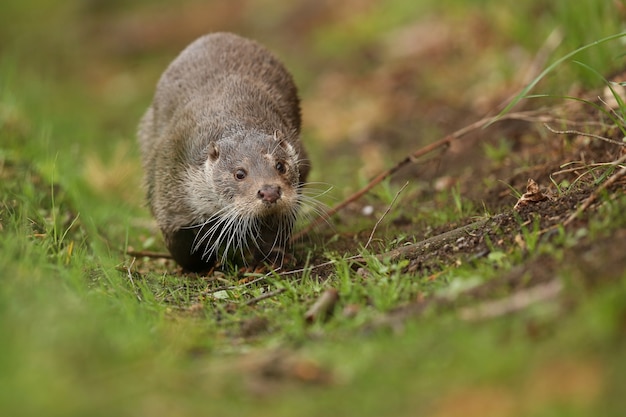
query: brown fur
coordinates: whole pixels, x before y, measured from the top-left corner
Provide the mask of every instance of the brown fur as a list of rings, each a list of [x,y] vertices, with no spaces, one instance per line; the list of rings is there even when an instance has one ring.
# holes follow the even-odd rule
[[[167,68],[158,83],[153,101],[140,122],[138,136],[142,154],[148,203],[163,234],[167,246],[176,261],[187,270],[202,270],[213,266],[220,256],[224,259],[236,251],[246,256],[247,252],[253,252],[256,262],[280,263],[289,240],[300,198],[300,188],[305,181],[309,170],[305,152],[299,139],[300,125],[300,108],[296,88],[290,75],[280,62],[266,49],[257,43],[232,34],[218,33],[201,37],[186,48]]]

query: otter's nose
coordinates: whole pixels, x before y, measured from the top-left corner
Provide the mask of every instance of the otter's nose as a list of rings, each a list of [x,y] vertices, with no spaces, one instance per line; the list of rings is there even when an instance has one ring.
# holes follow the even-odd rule
[[[272,204],[276,202],[281,196],[281,190],[280,186],[275,185],[271,185],[265,184],[261,188],[257,193],[257,197],[264,203],[268,204]]]

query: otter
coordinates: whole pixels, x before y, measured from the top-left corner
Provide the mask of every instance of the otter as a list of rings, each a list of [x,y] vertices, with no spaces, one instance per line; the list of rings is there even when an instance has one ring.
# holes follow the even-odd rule
[[[310,168],[306,152],[300,140],[301,115],[299,98],[292,76],[270,51],[256,42],[231,33],[215,33],[200,37],[183,50],[165,70],[157,84],[153,101],[139,122],[138,137],[143,165],[148,205],[162,233],[166,245],[175,261],[187,271],[203,271],[234,257],[275,267],[282,265],[302,198],[301,192]]]

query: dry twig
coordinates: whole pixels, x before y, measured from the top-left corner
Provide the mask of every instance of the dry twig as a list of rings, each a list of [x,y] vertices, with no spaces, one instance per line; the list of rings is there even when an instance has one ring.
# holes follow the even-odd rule
[[[544,302],[552,299],[559,295],[563,287],[562,282],[555,280],[544,284],[538,285],[528,289],[515,292],[510,296],[504,299],[486,302],[474,307],[463,308],[459,313],[461,318],[465,320],[471,321],[494,318],[519,311],[539,302]]]
[[[564,221],[563,225],[566,226],[574,220],[588,208],[599,195],[601,192],[616,182],[620,178],[626,175],[626,167],[622,167],[619,171],[616,172],[608,179],[603,183],[585,200],[581,206]],[[626,154],[620,158],[613,163],[614,165],[618,165],[626,161]]]
[[[441,148],[447,148],[453,141],[489,124],[505,120],[540,121],[545,123],[552,118],[544,116],[538,116],[538,112],[534,111],[525,111],[523,112],[515,112],[506,114],[500,117],[495,117],[491,116],[483,118],[464,127],[441,139],[425,146],[408,155],[393,166],[374,177],[369,183],[359,190],[348,197],[338,204],[312,221],[309,225],[293,236],[291,240],[295,241],[301,238],[322,222],[333,216],[341,210],[353,202],[359,199],[377,185],[387,178],[393,175],[408,164],[414,163],[421,157]]]
[[[416,243],[400,247],[384,253],[375,256],[377,259],[395,261],[399,259],[414,259],[428,251],[435,251],[448,244],[456,242],[460,238],[469,235],[475,230],[485,227],[491,222],[496,223],[509,214],[504,213],[482,220],[472,223],[427,239]],[[365,258],[359,256],[350,258],[355,262],[364,262]]]
[[[566,134],[575,135],[592,138],[597,139],[616,145],[623,147],[626,147],[626,143],[607,138],[603,136],[590,133],[586,133],[581,131],[575,130],[558,130],[554,129],[546,123],[543,125],[551,132],[557,134]]]
[[[287,290],[285,288],[281,288],[276,290],[265,293],[257,297],[247,301],[244,305],[249,306],[253,305],[261,301],[275,296],[281,294]]]
[[[368,240],[364,246],[364,249],[367,249],[372,240],[377,228],[385,217],[388,214],[395,203],[397,199],[404,189],[408,186],[409,182],[407,181],[402,187],[395,195],[393,199],[383,214],[378,220],[374,226],[368,239]]]
[[[227,291],[244,288],[265,280],[270,275],[274,272],[272,270],[266,274],[262,276],[241,284],[233,285],[229,285],[208,289],[202,292],[201,295],[207,295],[221,291]],[[282,275],[281,273],[277,275]]]
[[[153,258],[157,258],[172,259],[172,257],[169,253],[149,251],[127,250],[126,253],[129,257],[130,256],[138,258],[144,257]]]
[[[334,288],[330,288],[326,290],[322,294],[310,308],[309,308],[304,317],[307,323],[312,323],[318,319],[327,317],[331,313],[335,306],[339,298],[338,291]]]

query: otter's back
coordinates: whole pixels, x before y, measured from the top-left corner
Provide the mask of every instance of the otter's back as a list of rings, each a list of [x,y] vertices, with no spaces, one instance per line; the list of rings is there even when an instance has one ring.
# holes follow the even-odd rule
[[[199,95],[208,95],[203,99],[210,99],[211,88],[216,88],[229,77],[240,76],[254,83],[269,93],[282,115],[291,125],[294,130],[300,131],[300,112],[297,92],[292,77],[272,53],[256,42],[228,33],[215,33],[201,37],[188,46],[168,67],[159,81],[152,106],[154,128],[157,135],[166,128],[175,112],[190,100],[197,99]]]

